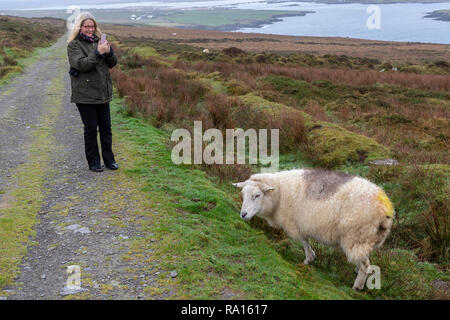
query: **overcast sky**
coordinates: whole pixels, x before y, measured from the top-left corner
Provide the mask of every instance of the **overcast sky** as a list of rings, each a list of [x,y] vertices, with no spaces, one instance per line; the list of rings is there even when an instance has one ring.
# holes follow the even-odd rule
[[[153,2],[149,0],[0,0],[0,10],[4,10],[27,9],[36,8],[59,7],[67,7],[71,5],[98,5],[105,4],[126,3]],[[203,1],[201,0],[155,0],[154,2],[159,3],[170,2],[190,2]],[[230,0],[230,4],[236,1]],[[215,1],[213,0],[206,0],[209,1]]]
[[[136,2],[142,2],[139,0],[0,0],[0,10],[5,10],[24,9],[45,7],[64,6],[76,5],[91,4],[119,3]]]

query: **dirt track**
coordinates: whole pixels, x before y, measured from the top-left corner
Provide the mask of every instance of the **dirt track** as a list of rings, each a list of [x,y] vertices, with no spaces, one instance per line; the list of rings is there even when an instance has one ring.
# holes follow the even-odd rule
[[[37,212],[29,212],[38,217],[34,226],[35,234],[27,244],[27,252],[21,261],[15,284],[2,289],[6,294],[2,299],[52,299],[73,298],[96,299],[167,299],[170,294],[153,294],[158,286],[158,277],[166,271],[159,269],[159,261],[151,261],[135,258],[145,250],[145,256],[151,256],[152,248],[133,248],[133,239],[143,236],[149,237],[149,232],[142,232],[142,226],[151,224],[151,214],[143,215],[139,197],[143,196],[121,170],[96,173],[89,171],[85,157],[82,124],[76,105],[70,103],[70,82],[66,52],[66,37],[62,37],[57,43],[42,52],[36,61],[9,84],[0,88],[0,192],[0,210],[16,205],[12,192],[33,187],[42,197],[37,200],[40,206]],[[71,265],[81,266],[81,290],[69,291],[65,288],[69,276],[66,269]],[[116,159],[123,167],[124,157],[116,151]]]

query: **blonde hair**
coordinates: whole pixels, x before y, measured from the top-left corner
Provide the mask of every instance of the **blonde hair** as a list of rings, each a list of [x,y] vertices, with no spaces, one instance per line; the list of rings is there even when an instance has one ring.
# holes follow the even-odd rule
[[[68,41],[69,42],[70,42],[76,38],[80,32],[82,24],[87,20],[91,20],[94,22],[95,28],[95,35],[100,38],[102,34],[97,22],[93,15],[89,12],[81,12],[77,17],[75,20],[73,27],[69,34]]]

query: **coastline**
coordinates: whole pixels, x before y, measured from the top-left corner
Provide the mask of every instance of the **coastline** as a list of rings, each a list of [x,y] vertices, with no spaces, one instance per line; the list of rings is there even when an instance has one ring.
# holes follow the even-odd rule
[[[430,18],[434,20],[445,21],[450,22],[450,10],[437,10],[439,11],[427,12],[427,14],[423,17],[426,18]],[[443,11],[445,12],[442,12]]]
[[[316,13],[316,11],[300,11],[295,13],[283,14],[277,14],[268,19],[260,20],[247,23],[236,23],[223,25],[215,27],[202,25],[191,25],[187,26],[185,25],[177,26],[177,28],[186,29],[208,30],[221,31],[234,31],[238,30],[242,28],[259,28],[265,25],[271,24],[282,21],[282,18],[300,16],[304,16],[310,13]]]

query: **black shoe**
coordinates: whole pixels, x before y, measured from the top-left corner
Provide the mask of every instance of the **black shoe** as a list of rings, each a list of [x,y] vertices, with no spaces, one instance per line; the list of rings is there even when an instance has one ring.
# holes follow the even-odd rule
[[[106,167],[110,169],[111,170],[117,170],[119,167],[117,163],[116,162],[112,162],[114,163],[106,164]]]
[[[104,170],[104,166],[98,165],[96,166],[91,166],[90,165],[89,170],[96,172],[103,172]]]

